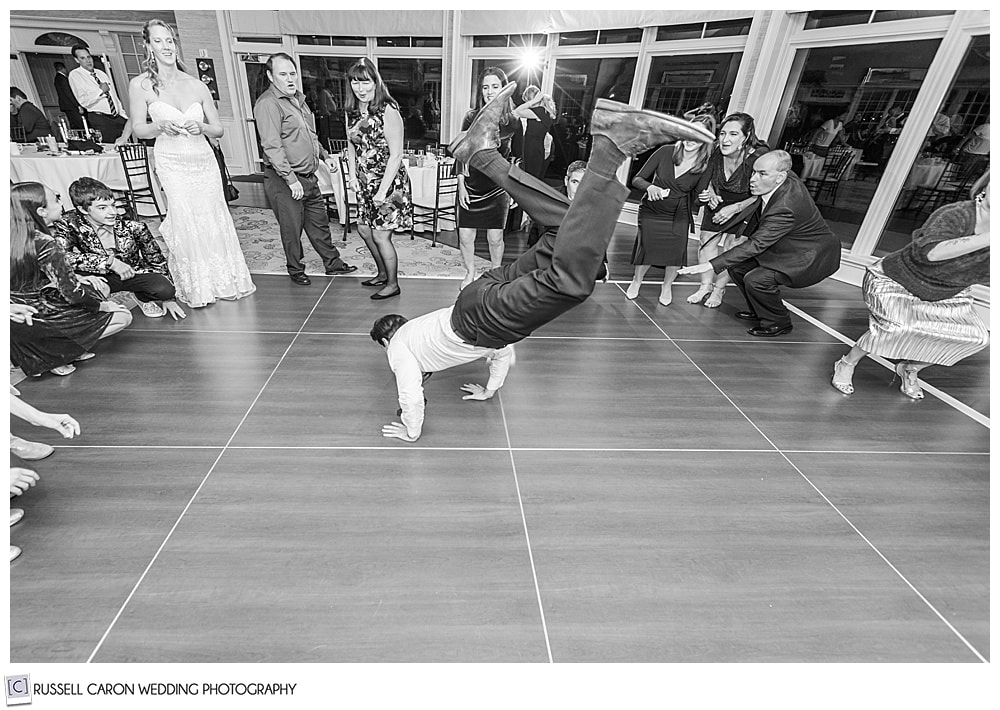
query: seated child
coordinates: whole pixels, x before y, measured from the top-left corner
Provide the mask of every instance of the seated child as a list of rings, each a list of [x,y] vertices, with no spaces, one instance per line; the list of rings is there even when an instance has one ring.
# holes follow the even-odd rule
[[[133,291],[143,313],[149,317],[160,317],[169,312],[175,320],[187,316],[175,300],[175,288],[169,277],[167,261],[146,225],[141,222],[120,218],[110,189],[95,178],[83,177],[70,184],[69,196],[75,209],[52,225],[52,232],[66,253],[67,262],[77,273],[100,276],[107,282],[110,292]]]

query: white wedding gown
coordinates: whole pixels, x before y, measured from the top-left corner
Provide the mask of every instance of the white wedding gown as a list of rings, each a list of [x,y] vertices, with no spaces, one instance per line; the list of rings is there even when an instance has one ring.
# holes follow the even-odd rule
[[[218,165],[213,152],[204,135],[188,135],[172,136],[161,134],[156,140],[154,149],[156,173],[168,200],[167,214],[159,229],[169,251],[169,269],[180,300],[192,307],[201,307],[220,299],[236,299],[252,294],[255,290],[224,195]],[[183,112],[162,101],[153,101],[147,108],[152,121],[166,120],[181,121],[187,119],[205,121],[201,103],[193,103]]]

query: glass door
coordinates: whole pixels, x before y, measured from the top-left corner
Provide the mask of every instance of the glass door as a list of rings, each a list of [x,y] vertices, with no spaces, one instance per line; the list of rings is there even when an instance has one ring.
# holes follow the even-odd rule
[[[270,85],[266,73],[265,55],[242,54],[237,57],[242,68],[247,88],[249,98],[248,109],[245,114],[247,145],[250,146],[252,169],[256,172],[263,172],[263,151],[253,114],[253,107],[257,99]]]

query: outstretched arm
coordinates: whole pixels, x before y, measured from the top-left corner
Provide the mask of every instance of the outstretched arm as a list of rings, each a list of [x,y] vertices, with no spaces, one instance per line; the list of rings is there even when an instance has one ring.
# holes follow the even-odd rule
[[[58,432],[65,438],[71,438],[80,433],[80,425],[75,419],[67,414],[54,414],[41,411],[16,396],[10,395],[10,413],[36,426],[41,426],[52,429]]]
[[[395,375],[402,422],[392,422],[383,426],[382,431],[384,437],[400,439],[409,442],[414,442],[421,436],[424,417],[424,395],[422,383],[422,373],[419,365],[412,353],[402,347],[393,348],[391,343],[388,352],[389,364]]]

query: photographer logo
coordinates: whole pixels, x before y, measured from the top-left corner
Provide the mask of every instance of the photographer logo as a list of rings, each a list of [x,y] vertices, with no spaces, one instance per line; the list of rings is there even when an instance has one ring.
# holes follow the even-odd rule
[[[31,695],[31,687],[28,674],[21,675],[5,676],[6,703],[8,706],[29,704],[32,702]]]

